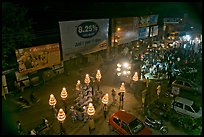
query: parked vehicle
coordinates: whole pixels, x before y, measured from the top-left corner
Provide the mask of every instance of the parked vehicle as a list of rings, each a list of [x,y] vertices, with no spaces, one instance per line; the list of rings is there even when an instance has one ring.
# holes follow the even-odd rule
[[[186,79],[178,77],[177,79],[172,82],[172,87],[176,87],[180,89],[179,90],[182,92],[187,92],[195,94],[201,94],[202,92],[202,87],[193,82],[193,81]]]
[[[151,128],[156,129],[154,130],[158,130],[163,134],[167,134],[168,133],[168,129],[167,126],[164,125],[164,121],[162,120],[156,120],[147,116],[146,115],[145,123],[144,121],[145,125],[146,125],[150,127]]]
[[[49,131],[51,126],[46,118],[43,118],[41,124],[40,122],[39,126],[37,126],[34,130],[36,133],[36,135],[47,135],[48,131]]]
[[[24,98],[22,97],[24,96],[20,96],[16,102],[17,106],[17,110],[23,110],[31,107],[30,103]]]
[[[152,133],[151,129],[150,129],[144,125],[144,123],[142,122],[137,118],[133,115],[125,111],[120,110],[120,111],[117,112],[113,114],[109,117],[109,125],[110,129],[115,131],[121,135],[152,135]]]
[[[172,102],[171,104],[171,108],[177,112],[178,113],[179,113],[183,114],[188,115],[196,119],[197,118],[201,117],[202,115],[202,107],[199,107],[194,101],[184,98],[180,97],[176,97]]]

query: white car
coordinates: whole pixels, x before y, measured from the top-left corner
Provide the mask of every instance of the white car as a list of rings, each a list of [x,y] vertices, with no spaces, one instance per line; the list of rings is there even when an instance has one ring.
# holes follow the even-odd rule
[[[197,118],[202,117],[202,107],[197,106],[197,105],[194,101],[184,98],[180,97],[176,97],[172,102],[171,104],[171,108],[177,112],[178,113],[188,115],[196,119]]]

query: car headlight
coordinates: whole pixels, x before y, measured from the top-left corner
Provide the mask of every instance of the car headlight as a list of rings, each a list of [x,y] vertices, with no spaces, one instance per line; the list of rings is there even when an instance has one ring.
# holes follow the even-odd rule
[[[120,69],[118,66],[117,71],[121,71],[121,67]]]
[[[118,62],[117,67],[121,67],[121,63],[120,65]]]
[[[126,75],[127,73],[127,71],[123,71],[123,75]]]
[[[129,64],[128,63],[124,63],[123,66],[124,68],[128,68],[129,66]]]
[[[121,76],[121,72],[119,72],[118,71],[117,76]]]
[[[130,71],[127,71],[128,76],[130,73]]]

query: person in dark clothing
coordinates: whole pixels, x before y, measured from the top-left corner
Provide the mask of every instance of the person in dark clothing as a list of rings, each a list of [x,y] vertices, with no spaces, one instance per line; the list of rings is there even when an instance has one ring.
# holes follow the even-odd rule
[[[17,121],[17,130],[19,135],[22,135],[23,133],[23,129],[20,121]]]

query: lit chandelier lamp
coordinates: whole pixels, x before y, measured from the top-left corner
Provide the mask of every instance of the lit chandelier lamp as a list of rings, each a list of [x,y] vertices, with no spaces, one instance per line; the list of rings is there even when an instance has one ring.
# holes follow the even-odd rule
[[[57,102],[53,94],[51,94],[49,100],[49,105],[53,107],[54,108]]]
[[[92,103],[89,103],[87,111],[87,113],[89,116],[89,122],[88,120],[89,125],[89,129],[90,135],[92,131],[95,130],[95,126],[94,119],[92,117],[95,113],[95,109]]]
[[[125,88],[124,83],[121,83],[120,90],[120,92],[125,92]]]
[[[61,92],[61,96],[63,104],[65,109],[65,113],[67,114],[67,106],[66,99],[68,96],[68,94],[65,87],[64,86]]]
[[[60,135],[64,135],[65,134],[65,130],[63,128],[62,124],[66,118],[66,116],[62,108],[60,108],[58,113],[57,118],[60,124]]]
[[[86,74],[85,78],[84,83],[88,86],[90,82],[90,79],[89,74]]]
[[[107,93],[103,96],[102,101],[102,103],[105,105],[109,104],[108,103],[108,99],[109,99],[108,97],[108,93]]]
[[[135,73],[132,79],[134,80],[132,81],[138,81],[138,73],[136,71]]]
[[[89,103],[87,111],[87,113],[89,116],[93,116],[95,113],[95,109],[92,103]]]
[[[57,118],[59,122],[65,122],[63,121],[67,118],[66,117],[65,113],[62,108],[60,108],[58,113]]]
[[[61,97],[64,101],[66,99],[68,95],[65,87],[64,86],[61,92]]]

